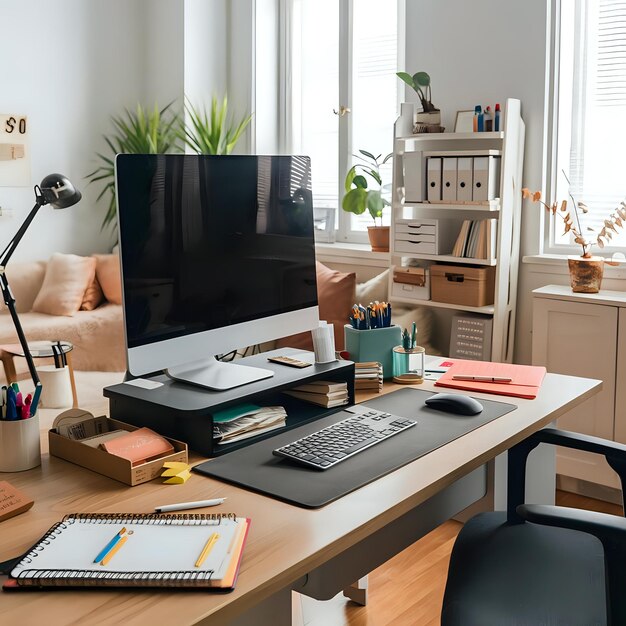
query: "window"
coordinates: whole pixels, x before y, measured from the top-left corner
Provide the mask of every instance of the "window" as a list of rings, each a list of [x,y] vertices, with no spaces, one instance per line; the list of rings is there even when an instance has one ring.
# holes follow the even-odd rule
[[[604,220],[626,196],[626,69],[626,1],[614,0],[565,0],[560,3],[558,49],[558,90],[556,101],[557,118],[556,165],[553,176],[556,192],[553,196],[560,199],[568,197],[568,184],[562,172],[566,174],[571,184],[569,188],[575,199],[584,201],[589,206],[589,214],[582,216],[581,225],[583,233],[588,233],[587,228],[601,229]],[[573,242],[569,235],[562,235],[563,230],[557,220],[548,236],[547,243],[549,252],[565,252],[564,246],[571,246]],[[604,252],[626,251],[626,230],[618,230]],[[598,247],[594,246],[593,251],[598,252]]]
[[[366,227],[374,224],[368,213],[357,217],[341,210],[345,175],[348,169],[359,160],[352,156],[360,149],[384,156],[393,150],[393,125],[397,116],[401,85],[395,74],[398,68],[398,3],[368,0],[285,0],[281,21],[290,25],[283,55],[283,78],[289,86],[285,110],[287,121],[284,145],[286,151],[311,156],[314,203],[316,208],[336,208],[337,240],[358,242],[367,240]],[[391,183],[391,161],[381,169],[384,185]],[[389,225],[390,212],[387,208],[384,218]]]

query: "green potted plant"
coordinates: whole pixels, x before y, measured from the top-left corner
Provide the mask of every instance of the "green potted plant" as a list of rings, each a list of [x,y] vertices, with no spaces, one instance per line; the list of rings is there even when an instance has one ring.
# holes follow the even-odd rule
[[[86,176],[90,184],[97,182],[104,185],[97,199],[108,195],[109,203],[102,225],[103,230],[108,226],[114,229],[116,221],[116,204],[114,166],[115,155],[119,153],[142,154],[156,154],[182,151],[178,139],[178,127],[181,119],[171,110],[172,102],[160,110],[156,104],[151,112],[137,103],[136,111],[130,111],[126,108],[124,115],[110,117],[115,131],[104,138],[110,150],[109,156],[98,152],[97,156],[102,164]]]
[[[423,71],[420,71],[412,75],[406,72],[397,72],[396,75],[404,82],[416,92],[422,106],[422,111],[415,114],[415,120],[414,133],[431,132],[443,132],[443,127],[441,127],[441,114],[439,109],[432,103],[431,86],[431,80],[429,74]]]
[[[252,119],[252,115],[244,115],[239,121],[235,120],[233,114],[229,114],[227,96],[224,97],[220,106],[216,97],[212,97],[210,113],[204,106],[202,109],[194,107],[188,99],[184,105],[189,123],[183,127],[179,129],[179,138],[195,152],[199,154],[216,155],[229,155]]]
[[[602,249],[623,226],[626,221],[626,204],[623,200],[618,208],[613,210],[603,222],[600,230],[588,227],[584,230],[588,235],[583,235],[579,211],[584,214],[588,213],[588,209],[585,203],[581,201],[576,201],[570,192],[570,199],[573,207],[570,212],[568,200],[556,201],[549,203],[543,201],[541,191],[532,191],[527,188],[522,188],[522,194],[523,198],[542,205],[552,216],[558,216],[562,219],[564,227],[564,234],[572,233],[575,243],[581,246],[582,252],[580,256],[573,255],[568,257],[568,267],[570,275],[570,281],[573,292],[592,293],[599,292],[603,276],[603,268],[605,263],[609,265],[619,265],[619,263],[607,260],[599,256],[592,256],[591,249],[594,244]]]
[[[368,234],[373,251],[389,252],[389,226],[382,226],[382,217],[384,208],[390,205],[389,201],[383,196],[383,187],[379,168],[392,158],[392,153],[387,155],[380,161],[382,155],[375,156],[370,152],[363,150],[358,151],[363,156],[353,155],[364,163],[358,163],[351,167],[346,176],[345,183],[345,194],[342,201],[342,209],[356,215],[361,215],[367,210],[374,221],[374,226],[368,226]],[[376,184],[378,188],[368,188],[368,181],[366,176],[372,179]],[[377,223],[376,219],[380,219],[380,224]]]

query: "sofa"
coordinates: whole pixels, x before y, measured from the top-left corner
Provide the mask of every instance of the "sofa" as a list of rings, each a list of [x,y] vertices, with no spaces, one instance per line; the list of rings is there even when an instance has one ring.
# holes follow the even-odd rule
[[[119,260],[113,255],[96,255],[89,257],[56,254],[48,261],[38,261],[8,264],[6,270],[6,275],[16,302],[16,309],[26,337],[28,341],[47,340],[64,340],[73,343],[72,361],[74,369],[89,371],[124,371],[126,367],[121,299],[121,287],[119,283]],[[7,307],[1,302],[0,307],[0,345],[19,343],[17,335]],[[18,375],[27,371],[25,359],[17,359],[16,364]]]

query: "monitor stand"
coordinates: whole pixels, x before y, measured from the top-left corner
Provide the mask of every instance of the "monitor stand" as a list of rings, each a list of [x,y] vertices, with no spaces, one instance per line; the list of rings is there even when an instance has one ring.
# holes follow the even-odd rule
[[[204,387],[212,390],[221,391],[272,377],[275,373],[271,370],[237,364],[232,362],[222,362],[212,358],[166,369],[166,374],[174,380],[185,382]]]

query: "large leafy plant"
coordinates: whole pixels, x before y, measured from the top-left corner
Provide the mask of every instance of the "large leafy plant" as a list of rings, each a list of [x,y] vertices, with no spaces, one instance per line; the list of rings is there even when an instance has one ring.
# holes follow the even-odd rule
[[[381,162],[382,155],[375,156],[371,153],[364,150],[358,150],[362,156],[353,155],[364,162],[355,164],[347,173],[345,181],[345,189],[346,193],[342,201],[342,209],[358,216],[368,210],[376,226],[376,219],[380,218],[382,223],[383,208],[390,205],[389,201],[383,196],[382,178],[380,174],[380,167],[392,159],[393,153],[387,154]],[[367,176],[372,179],[378,186],[377,188],[368,188]]]
[[[206,107],[196,108],[187,100],[185,106],[188,122],[179,132],[179,137],[194,151],[199,154],[216,155],[230,154],[251,120],[252,115],[244,115],[240,120],[236,121],[233,114],[228,112],[228,99],[225,95],[220,106],[216,97],[212,98],[210,112]]]
[[[116,218],[116,204],[114,170],[114,163],[115,155],[119,153],[144,154],[157,154],[182,151],[178,137],[179,133],[180,118],[171,111],[172,102],[160,110],[156,103],[152,110],[144,109],[139,103],[134,111],[125,110],[124,114],[110,117],[115,131],[112,134],[104,137],[111,154],[96,154],[102,164],[86,176],[90,183],[100,183],[104,185],[97,199],[109,195],[109,203],[102,225],[103,229],[108,226],[114,226]]]
[[[435,112],[440,110],[431,102],[431,81],[428,73],[421,71],[411,75],[406,72],[397,72],[396,75],[415,91],[419,98],[424,112]]]

